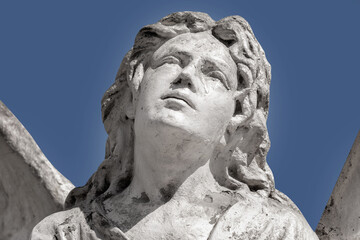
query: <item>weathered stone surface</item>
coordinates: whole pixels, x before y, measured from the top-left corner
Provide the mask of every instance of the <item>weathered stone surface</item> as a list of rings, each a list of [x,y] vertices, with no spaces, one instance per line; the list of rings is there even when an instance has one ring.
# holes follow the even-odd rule
[[[33,227],[42,219],[46,216],[54,212],[62,210],[66,196],[74,186],[52,166],[30,135],[17,119],[0,100],[0,239],[5,240],[12,240],[27,239]]]
[[[134,46],[124,58],[114,83],[105,94],[102,101],[103,122],[108,135],[105,160],[84,187],[73,189],[65,201],[68,210],[51,215],[39,223],[33,231],[30,239],[318,239],[295,205],[286,196],[275,189],[272,173],[266,161],[266,155],[270,146],[266,124],[269,100],[270,66],[248,23],[240,16],[231,16],[215,22],[206,13],[180,12],[169,15],[154,24],[142,28],[135,39]]]
[[[325,209],[316,230],[316,232],[321,240],[335,240],[360,239],[360,190],[359,186],[360,182],[360,131],[357,136],[347,159],[342,170]]]

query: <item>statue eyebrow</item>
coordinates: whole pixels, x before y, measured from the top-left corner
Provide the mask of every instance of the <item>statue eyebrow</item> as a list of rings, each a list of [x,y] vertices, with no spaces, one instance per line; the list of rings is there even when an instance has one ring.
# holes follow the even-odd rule
[[[187,57],[191,59],[192,59],[192,58],[191,54],[185,51],[180,51],[176,49],[170,49],[175,51],[170,51],[170,54],[173,55],[177,56],[178,57]],[[181,60],[183,60],[182,58]]]

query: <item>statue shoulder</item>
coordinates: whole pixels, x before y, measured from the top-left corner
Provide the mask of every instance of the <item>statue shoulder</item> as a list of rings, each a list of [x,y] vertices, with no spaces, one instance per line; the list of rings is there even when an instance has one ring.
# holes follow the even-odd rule
[[[34,227],[30,236],[30,240],[45,240],[52,239],[65,240],[71,239],[88,240],[99,240],[94,231],[88,226],[84,213],[80,208],[76,207],[69,210],[58,212],[51,215],[45,218]]]
[[[294,203],[284,194],[276,190],[269,198],[256,193],[251,193],[242,201],[238,202],[226,210],[219,219],[212,232],[209,239],[288,239],[295,240],[300,239],[317,240],[318,238]]]

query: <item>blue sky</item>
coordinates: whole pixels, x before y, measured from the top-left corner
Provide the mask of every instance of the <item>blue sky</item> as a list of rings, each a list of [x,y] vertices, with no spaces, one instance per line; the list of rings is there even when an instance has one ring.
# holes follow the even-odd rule
[[[360,126],[359,90],[360,22],[360,1],[242,1],[130,1],[124,2],[114,1],[0,1],[0,98],[18,118],[32,135],[44,153],[57,169],[77,186],[83,185],[103,160],[106,135],[101,121],[100,100],[106,89],[112,84],[118,67],[124,55],[131,47],[137,31],[143,26],[155,22],[171,12],[188,10],[207,12],[215,21],[230,15],[241,15],[250,23],[272,66],[272,78],[268,127],[272,144],[268,157],[268,162],[274,173],[277,188],[289,196],[298,206],[312,227],[316,227]]]

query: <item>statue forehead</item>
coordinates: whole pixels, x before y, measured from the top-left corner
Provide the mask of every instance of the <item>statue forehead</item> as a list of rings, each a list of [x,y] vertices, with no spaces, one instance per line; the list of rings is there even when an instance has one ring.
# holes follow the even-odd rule
[[[179,51],[183,52],[196,53],[201,53],[205,56],[211,56],[215,58],[219,58],[226,59],[233,61],[230,54],[228,49],[217,39],[213,35],[208,32],[201,32],[197,33],[189,33],[181,34],[171,39],[166,42],[154,53],[154,58],[168,53]]]

